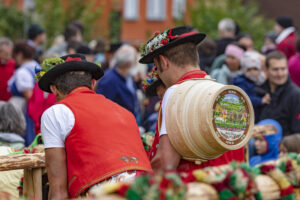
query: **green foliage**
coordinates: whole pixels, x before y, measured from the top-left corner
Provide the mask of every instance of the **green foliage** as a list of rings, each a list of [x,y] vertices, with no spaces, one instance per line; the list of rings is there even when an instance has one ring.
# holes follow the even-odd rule
[[[36,82],[40,82],[39,81],[45,73],[46,73],[53,68],[60,64],[64,63],[65,61],[59,57],[49,57],[51,58],[46,58],[42,63],[42,67],[41,71],[38,72],[35,77]]]
[[[24,37],[24,17],[23,13],[19,11],[16,7],[12,5],[8,7],[7,7],[2,4],[0,4],[0,37],[6,36],[11,38],[12,40],[16,40]]]
[[[59,64],[61,64],[65,62],[64,60],[59,57],[50,57],[52,58],[47,58],[43,61],[42,66],[42,70],[46,72],[55,67]]]
[[[110,25],[110,33],[109,31],[110,41],[112,42],[116,42],[120,41],[121,24],[121,18],[120,20],[121,14],[120,12],[116,10],[112,10],[110,13],[109,23]]]
[[[96,23],[100,16],[102,12],[102,4],[99,5],[97,0],[91,0],[87,1],[79,0],[71,0],[67,1],[59,0],[53,0],[49,1],[45,0],[35,0],[36,6],[37,15],[34,20],[39,23],[46,29],[48,37],[48,41],[52,42],[57,35],[62,34],[64,30],[68,23],[72,21],[77,20],[81,21],[84,25],[84,34],[83,36],[86,41],[89,41],[92,37],[93,32],[99,28],[99,23]]]
[[[45,28],[47,34],[48,40],[48,45],[50,44],[55,37],[63,32],[65,25],[65,17],[63,9],[61,5],[61,1],[59,0],[53,0],[49,1],[41,0],[35,0],[36,6],[36,10],[37,14],[36,18],[36,22],[40,24]]]
[[[210,37],[214,39],[218,39],[218,22],[224,18],[231,18],[237,22],[240,26],[242,33],[247,33],[251,34],[255,42],[255,46],[258,50],[262,46],[263,42],[264,35],[273,28],[273,22],[259,15],[259,8],[257,2],[253,1],[233,0],[197,0],[193,5],[189,7],[191,15],[191,21],[192,25],[196,27],[200,32],[204,32]]]

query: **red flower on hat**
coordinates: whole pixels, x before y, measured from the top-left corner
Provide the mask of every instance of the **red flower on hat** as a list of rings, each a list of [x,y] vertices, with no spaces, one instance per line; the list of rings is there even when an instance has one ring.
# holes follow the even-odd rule
[[[74,61],[79,61],[83,60],[79,57],[69,57],[71,56],[67,57],[67,60],[66,58],[65,62]]]
[[[158,31],[157,30],[154,34],[154,38],[155,37],[161,33]]]
[[[168,44],[168,40],[161,40],[161,42],[160,43],[164,45]]]
[[[171,28],[168,32],[167,38],[169,38],[171,40],[178,38],[176,36],[172,36],[172,32]]]

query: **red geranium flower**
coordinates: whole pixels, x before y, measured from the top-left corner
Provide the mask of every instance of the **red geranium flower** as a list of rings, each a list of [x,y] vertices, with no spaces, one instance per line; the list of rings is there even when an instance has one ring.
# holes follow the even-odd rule
[[[160,34],[159,30],[158,32],[157,30],[154,34],[154,37]]]
[[[168,40],[161,40],[161,42],[160,43],[164,45],[168,44]]]
[[[171,28],[168,32],[167,38],[169,38],[171,40],[178,38],[176,36],[172,36],[172,32]]]

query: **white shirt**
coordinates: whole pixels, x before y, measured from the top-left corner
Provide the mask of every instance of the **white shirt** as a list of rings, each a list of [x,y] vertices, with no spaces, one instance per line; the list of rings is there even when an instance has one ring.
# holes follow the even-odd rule
[[[61,148],[65,147],[65,140],[67,136],[68,136],[74,126],[75,122],[75,118],[73,113],[66,105],[62,104],[56,104],[47,109],[43,114],[41,118],[41,132],[43,137],[44,143],[44,148]]]
[[[8,82],[9,87],[11,87],[14,82],[16,82],[16,87],[19,92],[23,92],[34,88],[35,81],[34,80],[33,74],[35,74],[35,68],[41,66],[34,60],[24,63],[19,69],[18,68],[12,77]]]
[[[166,107],[170,96],[174,90],[174,89],[178,87],[178,85],[174,85],[170,87],[169,87],[165,93],[162,101],[162,117],[161,128],[159,132],[159,136],[166,135],[167,133],[165,122],[165,117]]]

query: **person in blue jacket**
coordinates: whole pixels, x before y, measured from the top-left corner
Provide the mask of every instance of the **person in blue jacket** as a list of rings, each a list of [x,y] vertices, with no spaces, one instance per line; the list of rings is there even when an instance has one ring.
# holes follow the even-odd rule
[[[279,158],[279,147],[282,137],[282,129],[281,125],[277,121],[270,119],[266,119],[261,121],[255,126],[254,127],[253,131],[253,135],[255,139],[255,150],[257,154],[256,156],[250,157],[250,166],[254,166],[269,161],[275,160]]]
[[[96,92],[103,95],[107,98],[113,101],[133,113],[137,120],[139,125],[141,121],[141,117],[138,99],[137,96],[137,88],[133,78],[137,73],[136,62],[137,64],[137,52],[132,46],[125,44],[119,48],[114,57],[112,63],[113,68],[106,70],[104,75],[102,79],[98,83]]]

